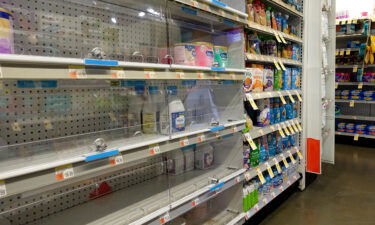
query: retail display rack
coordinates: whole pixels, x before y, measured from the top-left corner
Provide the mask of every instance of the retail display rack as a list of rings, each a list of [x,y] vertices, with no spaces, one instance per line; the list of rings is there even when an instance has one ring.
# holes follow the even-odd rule
[[[336,21],[336,25],[337,37],[336,42],[337,46],[336,53],[336,107],[335,111],[336,125],[336,130],[335,134],[346,140],[349,136],[357,142],[361,137],[370,140],[374,138],[374,108],[375,98],[373,87],[375,84],[375,77],[372,69],[374,66],[372,58],[373,53],[371,48],[372,44],[372,40],[371,36],[373,23],[371,19],[365,18],[359,19],[350,19]],[[359,52],[352,52],[353,47],[359,47]]]
[[[0,10],[4,18],[4,39],[0,45],[0,224],[177,224],[186,222],[200,224],[238,224],[245,221],[292,184],[298,181],[300,188],[304,190],[306,124],[303,101],[307,101],[305,80],[308,75],[303,49],[307,48],[303,15],[315,13],[302,1],[266,0],[262,2],[284,18],[289,27],[279,30],[253,20],[249,14],[250,6],[248,1],[206,0],[110,0],[106,1],[76,0],[18,0],[12,1],[2,0]],[[255,74],[253,64],[258,64],[260,68],[280,71],[280,75],[296,85],[272,90],[248,91],[246,80]],[[255,166],[244,166],[246,150],[261,149],[260,139],[281,136],[286,143],[276,152]],[[291,106],[294,112],[283,120],[269,122],[258,127],[256,116],[266,101],[277,101],[280,108]],[[249,52],[249,32],[257,32],[278,43],[281,55]],[[244,208],[244,188],[255,182],[260,186],[259,202],[249,208]],[[277,179],[279,183],[273,188],[269,179]],[[298,71],[293,79],[289,71]],[[245,112],[253,114],[244,117]]]

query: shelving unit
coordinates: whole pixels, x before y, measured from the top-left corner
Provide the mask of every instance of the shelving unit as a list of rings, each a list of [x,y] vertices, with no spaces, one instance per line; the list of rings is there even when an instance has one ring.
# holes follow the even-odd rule
[[[0,212],[0,218],[11,224],[133,224],[165,224],[189,214],[185,219],[200,219],[221,224],[237,224],[249,219],[282,192],[297,181],[301,190],[305,189],[306,141],[308,134],[306,116],[306,82],[312,73],[305,68],[313,58],[305,55],[310,44],[305,36],[305,15],[315,15],[309,5],[302,3],[303,12],[281,0],[265,0],[264,3],[291,17],[288,21],[296,27],[297,35],[288,34],[249,21],[245,0],[238,1],[220,0],[140,0],[112,1],[69,0],[62,2],[55,0],[15,0],[2,6],[12,10],[14,44],[11,54],[0,54]],[[245,64],[255,62],[262,65],[301,68],[298,89],[243,93],[243,81],[247,71]],[[243,101],[272,99],[285,99],[296,105],[297,115],[279,123],[247,129]],[[269,167],[286,166],[287,162],[296,166],[292,176],[248,212],[242,212],[242,189],[249,181],[260,179],[262,174],[269,174]],[[249,30],[285,40],[300,47],[297,60],[279,57],[244,53],[244,32]],[[243,149],[246,142],[271,134],[284,136],[294,136],[296,142],[256,167],[244,168]],[[200,218],[192,213],[211,201],[216,209]]]

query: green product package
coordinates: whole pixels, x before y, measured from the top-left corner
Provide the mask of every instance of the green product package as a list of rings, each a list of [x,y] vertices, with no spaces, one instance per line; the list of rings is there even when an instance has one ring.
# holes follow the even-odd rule
[[[258,203],[258,190],[259,189],[255,188],[254,193],[254,205]]]
[[[252,201],[251,196],[252,198],[251,193],[249,193],[247,197],[248,204],[248,208],[247,211],[251,209],[252,206],[251,205]]]
[[[248,195],[247,195],[243,197],[243,208],[244,212],[248,211]]]
[[[281,90],[282,86],[282,70],[275,70],[274,75],[274,89],[275,91],[280,90]]]
[[[255,167],[259,165],[259,157],[260,153],[259,152],[259,148],[257,144],[257,148],[256,150],[252,150],[251,148],[250,153],[250,167]]]

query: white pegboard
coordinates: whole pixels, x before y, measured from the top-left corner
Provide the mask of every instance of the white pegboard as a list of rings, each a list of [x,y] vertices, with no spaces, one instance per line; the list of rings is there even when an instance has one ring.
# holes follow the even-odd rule
[[[15,49],[15,54],[68,57],[75,58],[85,58],[92,49],[96,47],[102,48],[106,54],[108,58],[117,60],[158,62],[158,51],[159,47],[167,45],[167,40],[165,18],[161,9],[155,9],[154,14],[148,12],[149,2],[145,3],[142,9],[138,9],[132,8],[134,2],[129,0],[129,4],[125,4],[120,1],[113,1],[117,4],[109,4],[99,1],[79,0],[81,1],[59,0],[0,0],[2,7],[11,10],[13,14]],[[141,59],[133,55],[142,55]],[[141,18],[139,13],[145,13]],[[159,15],[154,15],[156,11]]]

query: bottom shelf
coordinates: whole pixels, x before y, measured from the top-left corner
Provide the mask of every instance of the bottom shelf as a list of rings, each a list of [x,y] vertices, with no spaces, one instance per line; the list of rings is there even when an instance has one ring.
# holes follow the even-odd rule
[[[293,184],[299,180],[301,176],[298,172],[296,172],[290,176],[289,179],[277,188],[274,188],[272,192],[268,195],[263,197],[263,199],[259,199],[259,202],[253,207],[248,211],[240,214],[227,224],[228,225],[242,224],[247,220],[248,220],[264,207],[279,195]]]
[[[340,132],[336,131],[335,134],[337,135],[346,136],[350,136],[354,138],[358,137],[371,139],[375,139],[375,135],[368,135],[360,134],[352,133]]]

